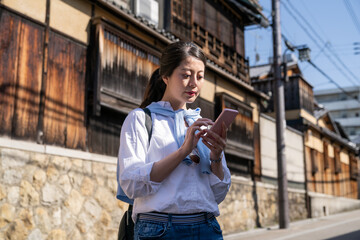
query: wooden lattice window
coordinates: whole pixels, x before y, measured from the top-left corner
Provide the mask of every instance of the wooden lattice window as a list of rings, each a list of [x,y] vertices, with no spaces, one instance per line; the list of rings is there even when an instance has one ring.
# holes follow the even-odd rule
[[[249,66],[248,61],[244,57],[237,53],[235,48],[228,46],[223,42],[208,31],[196,23],[193,23],[192,31],[193,41],[203,48],[203,50],[207,55],[208,58],[224,68],[228,71],[231,72],[245,82],[249,82]]]
[[[105,106],[121,112],[126,113],[139,106],[143,97],[148,80],[151,74],[159,65],[160,51],[137,38],[133,37],[129,33],[124,33],[122,29],[102,19],[95,19],[96,28],[96,46],[95,48],[96,54],[93,68],[95,68],[96,74],[94,74],[94,112],[99,116],[101,107]]]
[[[227,135],[227,151],[231,154],[239,156],[247,159],[254,160],[254,126],[253,117],[252,113],[253,111],[252,107],[224,93],[218,93],[216,96],[216,116],[220,113],[222,109],[227,108],[235,109],[239,111],[239,113],[230,127],[229,127]]]
[[[323,149],[324,165],[324,169],[328,169],[330,167],[330,163],[328,151],[328,142],[324,141],[323,144]]]
[[[335,147],[334,152],[334,156],[335,154],[334,160],[335,172],[336,174],[341,173],[341,168],[340,153],[340,149],[339,147]]]
[[[313,175],[317,173],[319,169],[318,165],[317,156],[317,151],[315,149],[311,149],[310,151],[311,163],[311,170]]]
[[[358,169],[358,164],[357,159],[354,155],[350,155],[350,179],[353,180],[357,180],[358,174],[359,174]]]

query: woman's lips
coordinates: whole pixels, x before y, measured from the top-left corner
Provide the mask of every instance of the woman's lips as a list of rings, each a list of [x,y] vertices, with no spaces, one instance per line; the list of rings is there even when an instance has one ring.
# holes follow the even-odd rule
[[[195,96],[197,92],[193,91],[189,91],[191,92],[186,92],[187,94],[191,96]]]

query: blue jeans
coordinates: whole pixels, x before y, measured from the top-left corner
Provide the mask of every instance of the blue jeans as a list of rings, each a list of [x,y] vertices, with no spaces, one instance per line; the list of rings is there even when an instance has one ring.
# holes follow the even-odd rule
[[[134,239],[137,240],[155,239],[172,240],[180,239],[183,240],[223,240],[222,231],[218,222],[214,216],[201,222],[197,223],[186,224],[182,223],[173,223],[170,216],[168,222],[162,222],[151,220],[137,220],[135,225],[134,234]]]

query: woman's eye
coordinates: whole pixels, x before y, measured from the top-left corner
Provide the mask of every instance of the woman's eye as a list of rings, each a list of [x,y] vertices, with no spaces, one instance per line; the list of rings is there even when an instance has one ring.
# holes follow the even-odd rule
[[[203,79],[205,77],[201,76],[198,76],[198,79]]]
[[[185,74],[184,73],[184,78],[190,78],[191,75]]]

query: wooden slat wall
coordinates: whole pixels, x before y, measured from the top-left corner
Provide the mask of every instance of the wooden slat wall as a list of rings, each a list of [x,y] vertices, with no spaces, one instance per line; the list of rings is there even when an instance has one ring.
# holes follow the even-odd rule
[[[43,41],[44,27],[38,25],[0,8],[0,44],[0,114],[0,133],[13,137],[18,138],[36,140],[37,132],[37,126],[39,111],[39,106],[41,83],[42,69]]]
[[[244,29],[240,29],[239,27],[236,27],[236,34],[235,32],[236,38],[236,42],[235,44],[236,50],[240,55],[245,56],[245,48],[244,33]]]
[[[191,26],[192,30],[192,41],[201,46],[204,52],[210,60],[229,71],[245,82],[250,84],[249,69],[249,65],[244,53],[244,36],[243,29],[238,26],[242,24],[235,22],[232,14],[223,8],[221,4],[217,5],[217,3],[201,0],[192,2],[193,21]]]
[[[86,129],[84,125],[85,95],[85,72],[86,48],[60,36],[58,34],[51,32],[50,37],[48,64],[48,76],[46,85],[44,119],[44,135],[45,143],[58,145],[73,148],[86,149]]]
[[[216,110],[217,116],[225,108],[229,108],[238,110],[239,112],[234,121],[231,125],[228,130],[227,137],[228,140],[235,144],[233,147],[238,148],[244,150],[247,154],[249,159],[254,159],[254,135],[259,133],[253,132],[255,131],[254,124],[252,116],[252,108],[244,103],[237,100],[228,95],[223,93],[218,93],[216,99],[217,99]]]
[[[15,96],[17,73],[17,59],[19,48],[19,35],[21,24],[21,19],[15,17],[1,8],[0,9],[1,22],[0,27],[0,50],[1,48],[0,57],[0,88],[1,92],[0,97],[0,133],[3,135],[11,135],[12,124],[15,102]]]
[[[172,0],[171,3],[171,26],[170,31],[175,35],[183,40],[187,40],[187,41],[191,40],[191,27],[192,15],[191,17],[192,10],[191,12],[192,6],[192,0]]]
[[[102,108],[100,117],[95,116],[91,116],[89,121],[88,136],[88,141],[89,151],[95,153],[103,154],[113,156],[117,156],[120,139],[121,124],[125,119],[126,115],[122,114],[110,109]]]
[[[200,97],[198,97],[194,103],[190,104],[187,105],[188,108],[190,108],[194,109],[198,107],[201,109],[201,116],[204,118],[208,118],[214,121],[215,121],[215,103],[211,102],[208,101]]]
[[[93,92],[99,94],[95,101],[101,105],[100,110],[95,114],[89,116],[88,139],[88,145],[90,152],[116,156],[118,152],[121,125],[125,118],[127,112],[134,108],[138,107],[142,100],[149,78],[155,69],[159,67],[159,62],[160,52],[156,47],[152,48],[144,42],[130,35],[125,34],[122,29],[120,29],[108,22],[98,19],[94,23],[98,31],[96,38],[98,39],[95,45],[94,49],[100,50],[98,54],[94,54],[94,58],[100,63],[99,68],[101,74],[95,76],[92,80],[96,85]]]
[[[285,109],[288,110],[299,109],[301,108],[300,104],[299,91],[300,93],[299,86],[299,78],[289,78],[291,79],[287,82],[285,82],[284,92],[285,96]]]
[[[139,47],[134,43],[124,39],[120,35],[105,29],[104,34],[104,41],[103,52],[101,57],[102,65],[102,76],[101,89],[106,90],[122,97],[132,100],[139,105],[143,97],[148,80],[153,71],[158,67],[158,57],[152,55],[145,50]]]
[[[332,185],[333,179],[332,172],[334,168],[332,166],[330,157],[328,155],[328,142],[324,141],[323,144],[323,148],[324,170],[324,193],[327,194],[331,195],[333,194],[333,190]]]
[[[260,180],[261,178],[262,173],[261,170],[261,158],[260,139],[260,128],[259,123],[254,123],[254,131],[253,135],[254,139],[254,176],[256,180]]]
[[[300,107],[304,109],[305,109],[311,113],[313,113],[314,109],[314,99],[312,87],[303,80],[300,78],[298,78],[299,84],[300,103]]]
[[[324,154],[317,151],[308,147],[305,147],[305,153],[307,170],[306,171],[308,183],[308,190],[315,192],[342,197],[352,198],[357,199],[357,185],[356,180],[351,180],[350,175],[350,165],[339,161],[339,155],[340,149],[337,147],[335,147],[335,157],[328,159],[329,163],[328,167],[325,167]],[[311,155],[313,151],[318,169],[315,173],[313,173]]]
[[[67,96],[68,96],[67,109],[67,130],[66,147],[70,148],[86,150],[86,137],[85,114],[85,93],[86,91],[85,86],[86,64],[86,47],[76,44],[72,43],[70,45],[70,49],[69,63],[70,71]]]

